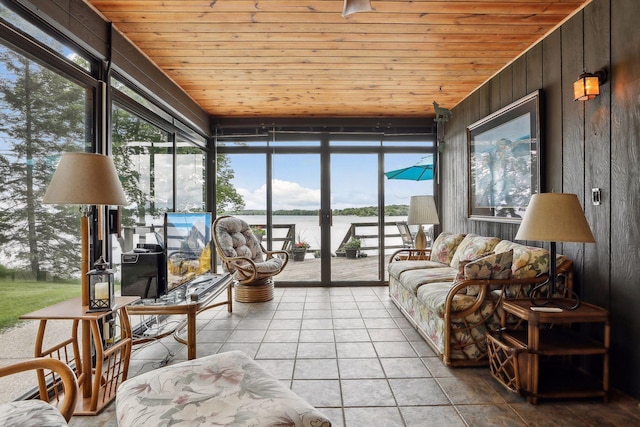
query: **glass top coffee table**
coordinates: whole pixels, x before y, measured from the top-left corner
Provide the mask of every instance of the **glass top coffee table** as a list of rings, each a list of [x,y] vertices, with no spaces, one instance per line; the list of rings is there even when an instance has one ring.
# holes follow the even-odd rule
[[[134,345],[156,340],[170,334],[179,342],[187,345],[188,355],[189,360],[196,358],[196,317],[199,313],[218,306],[227,305],[228,312],[232,313],[232,281],[228,272],[222,274],[212,274],[204,280],[195,281],[183,288],[175,290],[160,298],[154,299],[143,299],[127,307],[127,313],[131,316],[159,315],[163,316],[186,315],[186,319],[179,322],[173,327],[169,326],[157,329],[157,333],[151,331],[152,327],[145,323],[137,325],[132,317],[132,330],[137,331],[142,329],[144,333],[135,335],[133,341]],[[227,290],[227,296],[225,301],[216,301],[217,297]],[[186,340],[180,335],[186,326],[187,335]]]

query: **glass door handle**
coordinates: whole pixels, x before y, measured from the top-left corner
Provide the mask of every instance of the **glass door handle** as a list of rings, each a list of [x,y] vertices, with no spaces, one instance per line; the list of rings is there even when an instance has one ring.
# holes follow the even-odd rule
[[[333,217],[332,210],[329,210],[327,214],[324,214],[322,210],[319,210],[319,226],[322,226],[323,224],[323,219],[326,219],[328,222],[330,227],[333,225],[332,222]]]

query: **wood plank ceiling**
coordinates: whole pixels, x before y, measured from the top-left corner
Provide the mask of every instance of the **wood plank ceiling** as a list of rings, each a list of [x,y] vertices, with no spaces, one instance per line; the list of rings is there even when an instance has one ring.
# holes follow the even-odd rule
[[[441,0],[371,0],[374,10],[342,17],[343,0],[86,0],[109,20],[213,117],[434,117],[433,100],[450,109],[471,92],[590,0]]]

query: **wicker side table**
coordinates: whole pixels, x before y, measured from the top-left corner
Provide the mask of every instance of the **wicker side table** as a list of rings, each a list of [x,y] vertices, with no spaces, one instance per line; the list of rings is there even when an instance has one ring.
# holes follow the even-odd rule
[[[560,398],[601,397],[608,402],[609,386],[609,366],[610,324],[608,311],[594,305],[582,302],[576,310],[563,310],[555,312],[538,311],[529,299],[504,300],[502,319],[503,332],[498,335],[491,335],[488,339],[492,375],[507,388],[528,398],[529,403],[536,404],[540,398]],[[596,378],[578,369],[571,361],[571,356],[598,356],[602,358],[602,378]],[[603,323],[603,339],[599,341],[591,339],[566,326],[578,323]],[[507,313],[527,322],[527,329],[513,331],[505,330]],[[567,300],[566,307],[571,304]]]

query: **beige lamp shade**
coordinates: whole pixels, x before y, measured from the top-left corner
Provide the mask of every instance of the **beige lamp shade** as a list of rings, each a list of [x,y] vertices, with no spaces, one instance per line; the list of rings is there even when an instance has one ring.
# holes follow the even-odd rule
[[[342,16],[346,16],[354,13],[361,12],[371,11],[373,10],[370,3],[370,0],[344,0]]]
[[[439,224],[439,220],[435,203],[435,200],[433,196],[412,196],[410,200],[410,204],[407,223],[411,225],[434,224]]]
[[[575,194],[557,193],[542,193],[533,195],[524,216],[515,238],[517,240],[525,240],[555,242],[583,242],[596,243],[579,201]]]
[[[412,196],[410,200],[409,214],[408,215],[407,223],[411,225],[419,225],[418,231],[414,240],[414,244],[417,249],[425,249],[427,244],[427,239],[421,224],[439,224],[439,220],[435,203],[435,200],[433,196]]]
[[[106,155],[80,152],[63,153],[43,199],[43,204],[110,205],[124,205],[128,204],[112,159]]]

